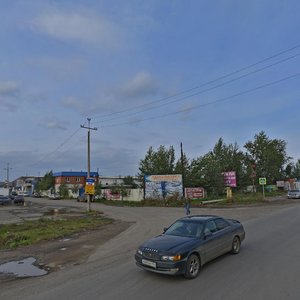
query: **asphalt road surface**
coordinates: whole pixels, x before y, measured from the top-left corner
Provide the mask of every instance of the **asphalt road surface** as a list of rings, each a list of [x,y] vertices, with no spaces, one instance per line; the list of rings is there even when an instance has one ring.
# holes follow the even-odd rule
[[[63,300],[90,299],[124,299],[128,300],[137,299],[165,299],[202,299],[271,300],[300,299],[300,207],[298,203],[288,205],[271,205],[264,207],[217,209],[202,208],[192,209],[192,214],[213,214],[240,219],[245,227],[246,237],[239,255],[233,255],[227,254],[204,266],[196,280],[187,280],[182,277],[165,276],[144,271],[135,266],[133,255],[138,245],[150,237],[159,234],[162,229],[184,214],[184,208],[134,208],[111,207],[93,203],[93,209],[98,209],[115,218],[136,222],[130,228],[98,248],[87,263],[53,273],[43,277],[18,280],[0,286],[0,299],[6,300],[21,299]],[[76,203],[68,201],[59,201],[60,205],[84,206],[84,203]],[[48,202],[39,198],[37,201]]]

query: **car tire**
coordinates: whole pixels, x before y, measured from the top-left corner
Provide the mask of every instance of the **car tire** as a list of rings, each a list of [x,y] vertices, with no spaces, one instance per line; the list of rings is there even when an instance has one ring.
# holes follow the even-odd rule
[[[233,254],[238,254],[240,251],[241,244],[240,239],[238,236],[235,236],[233,239],[232,243],[232,247],[231,252]]]
[[[190,255],[187,261],[186,266],[184,277],[188,279],[193,279],[197,277],[200,271],[200,261],[199,257],[195,254],[191,254],[193,255]]]

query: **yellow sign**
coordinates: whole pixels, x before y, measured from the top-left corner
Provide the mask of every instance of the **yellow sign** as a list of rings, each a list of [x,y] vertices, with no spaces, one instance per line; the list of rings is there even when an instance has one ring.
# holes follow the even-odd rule
[[[85,189],[85,193],[87,194],[94,195],[95,193],[95,180],[92,178],[88,178],[86,181]]]

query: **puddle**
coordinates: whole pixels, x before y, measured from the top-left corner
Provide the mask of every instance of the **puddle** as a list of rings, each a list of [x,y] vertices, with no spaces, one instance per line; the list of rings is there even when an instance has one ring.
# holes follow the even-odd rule
[[[14,261],[6,263],[0,265],[0,273],[8,274],[13,275],[19,278],[26,277],[42,276],[47,274],[47,271],[44,270],[37,267],[33,265],[35,263],[36,259],[32,257],[31,257],[18,261]]]

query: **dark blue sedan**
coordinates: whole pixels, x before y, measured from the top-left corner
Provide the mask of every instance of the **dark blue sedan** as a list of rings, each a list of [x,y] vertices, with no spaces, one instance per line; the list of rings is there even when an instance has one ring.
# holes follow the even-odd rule
[[[196,278],[199,273],[201,266],[219,256],[229,252],[234,254],[238,254],[240,250],[241,244],[245,237],[245,232],[243,226],[239,221],[215,216],[194,215],[179,219],[168,228],[164,229],[164,233],[147,241],[139,247],[135,255],[136,265],[146,270],[159,273],[172,275],[179,274],[183,274],[186,278],[191,279]]]

